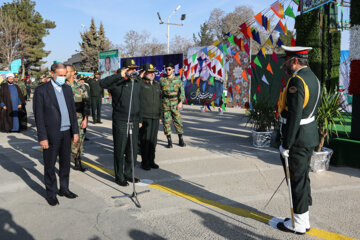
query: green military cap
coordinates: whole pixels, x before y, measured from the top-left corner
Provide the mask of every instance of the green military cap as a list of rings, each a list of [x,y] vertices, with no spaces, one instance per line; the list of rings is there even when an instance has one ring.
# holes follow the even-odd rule
[[[124,63],[123,64],[123,68],[138,68],[139,66],[138,67],[133,59],[125,59]]]
[[[151,64],[147,63],[147,64],[142,65],[142,70],[149,72],[155,72],[158,70]]]

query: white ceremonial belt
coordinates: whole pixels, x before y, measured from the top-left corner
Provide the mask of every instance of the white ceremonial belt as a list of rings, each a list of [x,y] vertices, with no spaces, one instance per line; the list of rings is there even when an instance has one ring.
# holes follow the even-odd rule
[[[315,121],[315,116],[312,116],[312,117],[304,119],[301,119],[300,124],[301,125],[305,125],[310,123],[314,121]],[[281,116],[280,121],[282,124],[286,124],[287,123],[287,119],[286,118],[282,118]]]

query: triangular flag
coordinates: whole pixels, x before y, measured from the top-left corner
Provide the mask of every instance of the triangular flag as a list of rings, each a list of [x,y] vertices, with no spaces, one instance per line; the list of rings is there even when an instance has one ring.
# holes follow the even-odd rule
[[[207,47],[206,47],[201,50],[204,52],[207,56],[208,54]]]
[[[233,98],[233,93],[231,85],[229,88],[228,86],[228,90],[232,98]]]
[[[291,44],[291,46],[295,46],[295,41],[294,37],[292,37]]]
[[[299,5],[299,0],[293,0],[295,3]]]
[[[253,98],[256,102],[257,97],[256,99],[256,92],[253,97]]]
[[[262,16],[261,12],[256,15],[254,17],[259,24],[262,25]]]
[[[261,42],[259,33],[254,29],[252,31],[252,35],[254,40],[261,45],[262,45]]]
[[[249,25],[247,28],[247,32],[248,38],[252,38],[251,28]]]
[[[199,88],[200,84],[200,77],[199,77],[196,82],[196,83]]]
[[[241,74],[244,80],[248,81],[247,75],[245,70],[244,72],[243,70],[242,74]]]
[[[221,43],[217,46],[220,51],[223,52],[223,44]]]
[[[213,65],[212,70],[213,73],[216,74],[216,65]]]
[[[240,93],[240,88],[238,84],[237,83],[236,88],[237,92]]]
[[[210,84],[214,86],[214,76],[211,76],[209,82],[210,80]]]
[[[235,39],[234,40],[234,35],[230,35],[232,36],[228,37],[228,41],[235,46],[236,46]]]
[[[284,27],[284,31],[285,35],[287,35],[288,29],[286,23],[285,23]]]
[[[268,85],[270,85],[268,81],[269,80],[267,80],[265,75],[263,75],[262,80],[264,82]]]
[[[248,43],[247,42],[244,46],[244,48],[248,55],[250,54],[250,51]]]
[[[219,69],[217,75],[221,77],[222,77],[222,69]]]
[[[192,75],[191,78],[191,84],[193,84],[194,78],[195,75]]]
[[[286,31],[285,27],[282,22],[281,19],[278,24],[279,24],[284,33],[286,33]]]
[[[239,52],[237,52],[234,57],[239,64],[241,64],[239,57]]]
[[[271,5],[271,8],[278,17],[282,19],[284,18],[284,14],[282,5],[277,1]]]
[[[191,73],[194,73],[195,68],[197,65],[198,64],[194,65],[191,67]]]
[[[218,46],[220,44],[219,40],[216,40],[213,44],[214,46]]]
[[[281,22],[280,20],[279,23],[275,26],[274,30],[279,32],[280,34],[285,35],[283,28],[280,26],[280,22]]]
[[[222,62],[221,56],[219,55],[217,57],[216,55],[216,59],[222,64],[220,65],[224,64]]]
[[[266,44],[270,46],[271,47],[273,47],[272,42],[269,37],[266,42]]]
[[[278,59],[276,54],[275,51],[274,51],[271,57],[274,61],[278,63]]]
[[[241,41],[241,51],[245,51],[244,45],[244,41]]]
[[[250,66],[247,70],[247,72],[251,77],[252,75],[252,73],[251,68]]]
[[[256,66],[253,60],[251,63],[251,65],[256,71]]]
[[[277,44],[280,48],[283,44],[284,45],[280,38],[279,37]]]
[[[285,15],[295,19],[295,15],[291,7],[289,5],[285,12]]]
[[[271,26],[270,22],[270,18],[268,18],[267,25],[267,30],[270,31],[270,24]]]
[[[270,63],[269,63],[266,69],[272,74],[273,74],[273,73]]]
[[[183,68],[180,68],[179,70],[179,74],[182,78]]]
[[[227,48],[226,44],[223,44],[223,51],[227,56],[228,54]]]
[[[189,63],[188,64],[188,59],[185,59],[183,63],[185,64],[183,65],[188,65]]]
[[[192,59],[192,61],[194,64],[197,56],[197,53],[193,54]]]
[[[272,35],[270,35],[269,38],[270,39],[272,44],[274,43]]]
[[[267,30],[269,29],[267,28],[268,26],[268,18],[264,15],[262,15],[262,26]]]
[[[264,45],[261,49],[262,53],[263,53],[264,57],[266,56],[265,47]]]
[[[254,60],[254,63],[260,67],[261,69],[262,67],[262,66],[257,56]]]
[[[260,94],[261,92],[260,85],[258,85],[257,90]]]
[[[257,55],[258,56],[265,58],[264,54],[263,53],[262,49],[261,48]]]

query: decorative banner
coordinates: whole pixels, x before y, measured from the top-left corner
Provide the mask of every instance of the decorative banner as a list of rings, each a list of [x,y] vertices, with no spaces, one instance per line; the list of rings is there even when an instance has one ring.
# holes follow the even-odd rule
[[[267,80],[265,75],[263,75],[262,80],[264,82],[268,85],[270,85],[268,81],[269,80]]]
[[[254,63],[260,67],[261,69],[262,67],[262,66],[257,56],[254,60]]]
[[[275,51],[274,51],[271,57],[277,64],[279,62],[276,54]]]
[[[334,0],[304,0],[300,2],[301,4],[302,9],[302,13],[305,13],[316,9],[323,5],[333,1]]]
[[[263,24],[262,20],[263,22],[263,18],[261,12],[256,15],[254,17],[258,23],[262,26]]]
[[[285,12],[285,15],[295,19],[295,15],[291,7],[289,5]]]
[[[101,77],[100,78],[102,79],[108,76],[110,76],[114,74],[114,72],[118,70],[120,66],[119,63],[119,54],[117,49],[114,50],[104,51],[99,52],[99,60],[98,64],[99,68],[99,72],[101,73]]]
[[[282,5],[277,1],[271,5],[271,8],[276,15],[280,18],[282,19],[284,18],[284,14]]]
[[[273,74],[273,71],[271,67],[270,63],[268,64],[266,69],[272,74]]]
[[[10,65],[11,72],[13,73],[17,73],[19,72],[19,68],[20,68],[22,64],[21,59],[17,59],[13,61],[12,61]]]

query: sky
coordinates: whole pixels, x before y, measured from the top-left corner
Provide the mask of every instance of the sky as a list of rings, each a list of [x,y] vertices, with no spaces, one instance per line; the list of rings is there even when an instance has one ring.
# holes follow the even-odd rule
[[[135,1],[111,0],[35,0],[36,5],[35,8],[44,18],[55,22],[58,27],[50,30],[50,34],[44,38],[45,49],[51,51],[50,55],[46,58],[47,64],[44,66],[49,66],[54,61],[65,61],[78,51],[80,50],[79,43],[81,40],[79,33],[89,28],[91,19],[94,18],[97,28],[101,21],[104,26],[106,35],[113,44],[121,44],[124,38],[125,33],[130,30],[134,30],[138,32],[145,30],[151,33],[151,38],[157,38],[160,42],[167,43],[167,25],[160,25],[157,13],[158,11],[165,22],[168,17],[175,9],[179,4],[182,7],[171,17],[170,22],[175,23],[181,23],[180,18],[181,14],[186,14],[186,18],[184,22],[184,26],[170,26],[170,39],[175,35],[180,35],[185,38],[192,39],[193,33],[197,33],[200,29],[200,25],[208,19],[212,10],[216,8],[222,9],[227,13],[232,11],[238,6],[244,5],[249,6],[253,9],[255,14],[269,7],[275,0],[179,0],[175,1],[163,0],[141,0]],[[342,49],[347,50],[349,47],[349,35],[348,31],[344,31],[342,35]],[[2,4],[11,0],[0,0],[1,5]],[[345,15],[349,12],[346,9]],[[294,25],[290,23],[289,26]]]

